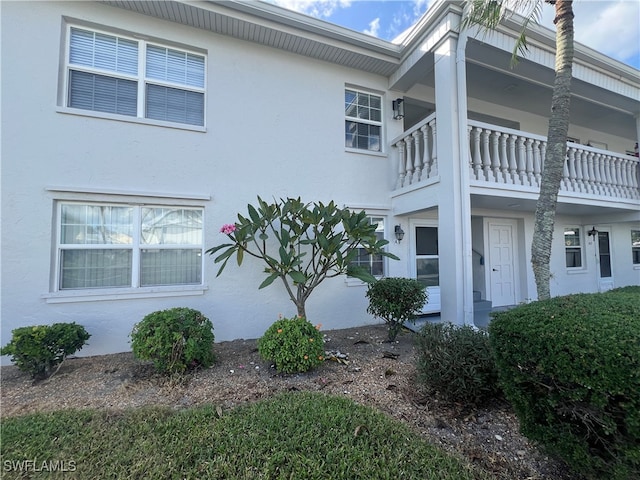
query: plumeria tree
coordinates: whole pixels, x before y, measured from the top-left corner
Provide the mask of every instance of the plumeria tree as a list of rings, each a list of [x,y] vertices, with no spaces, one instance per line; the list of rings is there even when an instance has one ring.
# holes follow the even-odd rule
[[[354,212],[346,208],[338,208],[335,202],[306,204],[299,199],[289,198],[267,203],[259,197],[257,206],[247,205],[248,217],[238,214],[236,223],[223,225],[221,231],[231,241],[207,250],[210,255],[217,255],[213,261],[221,264],[217,276],[221,274],[230,258],[235,257],[239,266],[247,255],[260,259],[264,264],[266,277],[258,288],[264,288],[279,279],[284,286],[291,300],[295,305],[299,316],[306,318],[305,304],[311,293],[323,280],[344,274],[371,283],[376,279],[364,269],[353,264],[359,249],[364,248],[370,254],[399,259],[384,249],[388,241],[376,238],[376,224],[372,224],[364,211]]]

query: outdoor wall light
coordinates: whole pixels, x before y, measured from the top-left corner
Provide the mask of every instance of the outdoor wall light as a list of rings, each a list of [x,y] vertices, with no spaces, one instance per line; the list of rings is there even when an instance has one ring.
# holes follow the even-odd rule
[[[595,228],[595,226],[593,226],[591,230],[587,232],[588,236],[592,236],[595,237],[598,233],[598,232]]]
[[[394,230],[397,243],[400,243],[404,237],[405,233],[402,229],[401,226],[402,225],[396,225]]]
[[[401,97],[397,99],[392,101],[393,114],[393,118],[397,120],[404,118],[404,101]]]

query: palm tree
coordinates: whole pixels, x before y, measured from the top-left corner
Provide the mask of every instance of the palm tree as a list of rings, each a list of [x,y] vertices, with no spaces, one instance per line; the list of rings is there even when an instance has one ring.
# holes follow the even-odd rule
[[[556,45],[555,76],[548,129],[548,136],[546,156],[541,178],[541,185],[536,207],[535,220],[531,253],[531,260],[539,300],[550,298],[550,259],[558,192],[560,187],[567,148],[566,144],[569,124],[571,83],[574,52],[574,36],[572,0],[467,0],[462,27],[467,28],[473,25],[477,25],[486,32],[494,30],[503,19],[516,13],[521,14],[524,19],[521,32],[515,44],[511,64],[517,63],[517,53],[526,54],[527,49],[526,36],[526,29],[530,22],[538,23],[543,5],[547,3],[555,6]]]

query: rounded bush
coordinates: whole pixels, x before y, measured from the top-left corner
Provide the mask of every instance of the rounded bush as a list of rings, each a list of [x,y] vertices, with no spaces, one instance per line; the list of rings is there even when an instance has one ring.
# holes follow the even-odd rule
[[[450,401],[480,404],[501,394],[497,381],[498,376],[487,333],[468,326],[458,327],[450,324],[438,323],[427,323],[420,332],[417,341],[418,355],[417,359],[418,381],[428,389],[437,391]]]
[[[196,367],[209,368],[214,362],[215,358],[213,352],[214,336],[212,322],[200,312],[189,308],[174,308],[155,312],[144,317],[142,321],[135,325],[131,334],[133,354],[140,359],[153,361],[155,368],[161,373],[181,373]]]
[[[576,471],[590,478],[625,479],[640,478],[640,287],[595,294],[580,294],[531,303],[497,315],[489,327],[491,342],[505,395],[518,415],[523,433],[562,458]]]
[[[258,347],[259,353],[263,360],[273,362],[278,372],[290,373],[305,372],[321,364],[324,359],[324,341],[319,329],[315,327],[303,317],[295,317],[290,319],[286,318],[281,318],[272,324],[258,341]]]
[[[72,323],[56,323],[51,325],[43,325],[22,327],[12,330],[12,341],[0,350],[0,355],[9,355],[18,368],[31,374],[35,378],[46,378],[51,374],[53,368],[61,363],[64,359],[82,348],[91,335],[87,332],[83,326]]]
[[[366,295],[369,299],[368,313],[383,319],[388,325],[389,340],[393,341],[406,321],[416,317],[421,311],[427,300],[427,292],[424,286],[418,280],[398,277],[388,277],[379,280],[369,285]]]

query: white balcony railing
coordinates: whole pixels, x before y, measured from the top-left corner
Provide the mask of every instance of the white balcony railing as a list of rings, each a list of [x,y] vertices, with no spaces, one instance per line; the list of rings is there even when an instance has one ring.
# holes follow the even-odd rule
[[[529,133],[474,121],[468,121],[469,157],[468,165],[472,184],[477,182],[499,184],[506,186],[539,188],[546,155],[547,138]],[[561,187],[561,191],[624,199],[640,199],[640,163],[638,158],[569,142]],[[438,160],[436,152],[436,118],[434,113],[393,141],[391,145],[397,148],[398,158],[397,189],[424,182],[438,175]]]

